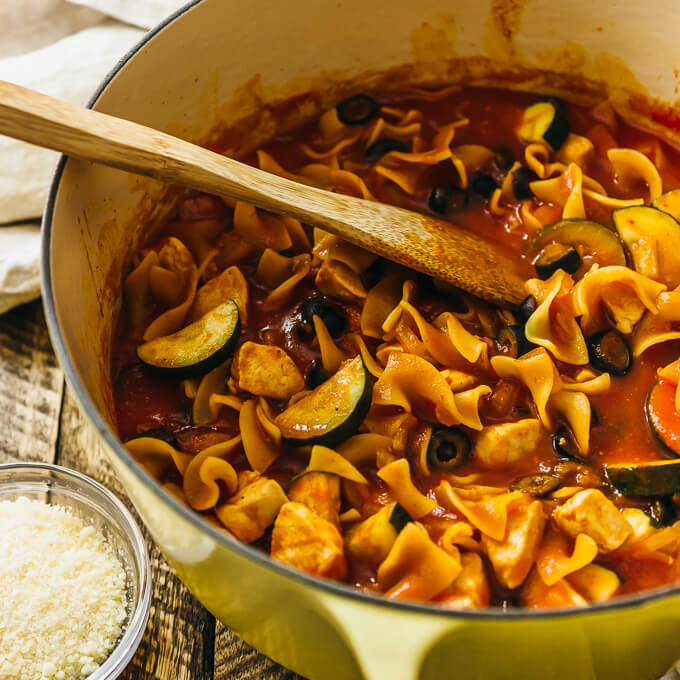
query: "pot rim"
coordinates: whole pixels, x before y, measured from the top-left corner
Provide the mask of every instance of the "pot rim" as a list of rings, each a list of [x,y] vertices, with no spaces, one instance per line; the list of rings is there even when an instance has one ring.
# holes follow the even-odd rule
[[[67,351],[57,318],[52,280],[50,249],[55,204],[62,176],[68,157],[60,155],[49,189],[41,225],[41,282],[44,308],[48,329],[55,352],[67,379],[87,417],[106,444],[145,488],[171,507],[185,519],[227,549],[237,551],[244,557],[257,562],[262,566],[314,589],[369,605],[378,605],[390,610],[455,619],[488,620],[528,620],[552,618],[568,618],[632,608],[680,593],[680,585],[663,587],[641,593],[619,597],[609,601],[591,604],[586,608],[573,607],[535,610],[524,608],[503,609],[498,607],[473,610],[451,610],[433,603],[425,602],[395,601],[380,595],[362,591],[345,584],[315,577],[276,561],[256,548],[231,538],[211,525],[155,482],[133,459],[118,440],[99,413],[78,375]],[[190,0],[143,35],[140,40],[126,52],[106,75],[87,103],[86,108],[94,108],[100,97],[117,74],[158,34],[188,11],[201,4],[205,0]]]

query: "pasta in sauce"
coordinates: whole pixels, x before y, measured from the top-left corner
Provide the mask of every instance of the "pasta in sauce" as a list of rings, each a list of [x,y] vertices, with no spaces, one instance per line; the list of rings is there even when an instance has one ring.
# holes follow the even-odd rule
[[[665,142],[620,120],[606,102],[592,109],[523,93],[451,87],[435,91],[414,89],[386,99],[356,94],[307,125],[271,140],[243,160],[263,169],[329,190],[393,204],[453,221],[509,248],[525,269],[527,298],[518,310],[497,309],[419,274],[383,260],[313,226],[213,196],[190,194],[181,201],[159,237],[138,253],[124,283],[124,308],[112,354],[119,433],[129,451],[164,487],[214,525],[295,568],[393,598],[436,602],[447,608],[580,606],[676,582],[679,574],[680,430],[680,155]]]

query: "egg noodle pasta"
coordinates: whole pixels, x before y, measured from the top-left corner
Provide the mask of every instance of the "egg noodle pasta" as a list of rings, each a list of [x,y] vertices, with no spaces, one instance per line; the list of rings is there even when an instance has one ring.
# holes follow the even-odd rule
[[[235,201],[187,193],[157,236],[136,253],[123,283],[123,307],[113,353],[118,430],[130,454],[166,490],[224,532],[297,569],[395,599],[430,601],[447,608],[581,606],[675,582],[680,574],[680,222],[680,154],[659,139],[620,120],[606,102],[590,110],[549,97],[452,85],[436,89],[407,88],[397,96],[358,93],[297,129],[283,132],[242,159],[264,170],[312,186],[422,212],[480,234],[514,257],[525,278],[526,298],[518,309],[498,309],[447,285],[367,252],[318,227]]]

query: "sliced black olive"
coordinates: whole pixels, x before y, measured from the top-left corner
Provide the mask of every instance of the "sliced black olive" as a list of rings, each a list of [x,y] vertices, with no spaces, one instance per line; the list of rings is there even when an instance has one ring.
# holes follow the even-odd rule
[[[314,328],[311,323],[305,322],[303,321],[295,326],[295,331],[298,339],[302,342],[306,343],[311,341],[315,336]]]
[[[452,184],[441,184],[434,187],[430,195],[428,203],[429,208],[434,212],[440,215],[451,214],[464,208],[468,201],[468,196],[466,191]]]
[[[374,118],[379,109],[379,105],[373,98],[366,94],[358,94],[345,99],[338,104],[336,108],[338,118],[344,125],[361,125]]]
[[[427,453],[427,460],[433,468],[444,470],[453,470],[464,464],[469,458],[471,450],[470,438],[463,429],[456,427],[437,429],[431,437]]]
[[[545,496],[555,490],[560,485],[561,481],[558,477],[546,474],[535,474],[533,475],[528,475],[517,478],[510,486],[511,490],[520,491],[539,497]]]
[[[346,317],[340,309],[334,306],[330,306],[321,314],[321,318],[326,326],[330,334],[334,338],[338,338],[343,335],[347,327],[347,321]]]
[[[651,519],[653,526],[658,528],[672,525],[677,519],[677,510],[671,496],[666,496],[655,499],[651,504],[647,512]]]
[[[179,449],[179,444],[174,433],[170,429],[159,427],[161,428],[152,428],[139,433],[130,439],[146,438],[147,437],[162,440],[174,448]]]
[[[629,370],[632,364],[632,356],[630,348],[624,336],[616,330],[610,329],[599,332],[588,338],[587,344],[590,363],[595,369],[617,376],[625,375]]]
[[[523,324],[513,324],[515,325],[506,326],[500,329],[495,339],[495,343],[497,348],[500,352],[513,358],[517,358],[527,353],[532,347],[531,343],[526,338]]]
[[[511,168],[513,164],[515,159],[514,154],[509,148],[505,147],[497,148],[494,159],[494,163],[499,170],[507,170]]]
[[[525,166],[521,166],[512,173],[512,187],[516,200],[527,200],[533,198],[534,195],[529,184],[539,178],[534,171]]]
[[[534,263],[538,277],[545,281],[547,279],[560,268],[569,274],[575,274],[582,265],[582,259],[574,247],[555,243],[548,245],[538,257]]]
[[[301,306],[301,314],[303,321],[304,321],[310,324],[313,322],[313,316],[316,315],[321,317],[329,304],[321,297],[312,297],[304,301]]]
[[[314,389],[326,381],[330,377],[324,370],[320,363],[314,361],[307,372],[305,380],[308,388],[313,390]]]
[[[560,426],[553,436],[552,443],[553,449],[558,457],[572,460],[580,462],[587,462],[581,453],[579,448],[570,431],[564,426]]]
[[[375,286],[383,277],[385,273],[387,261],[379,256],[361,275],[361,279],[366,288],[369,289]]]
[[[396,151],[404,153],[408,152],[408,148],[406,144],[398,140],[388,138],[384,138],[376,141],[367,148],[364,154],[367,161],[372,162],[376,161],[389,152]]]
[[[535,298],[533,295],[529,295],[521,302],[517,312],[517,317],[522,323],[526,323],[531,316],[535,311],[537,307],[537,303]]]
[[[473,176],[470,185],[471,190],[476,193],[487,199],[491,197],[494,192],[499,186],[497,182],[492,176],[482,172],[476,172]]]
[[[347,319],[343,312],[337,307],[329,303],[321,297],[313,297],[306,300],[302,303],[300,311],[303,322],[312,325],[314,315],[319,316],[326,326],[329,332],[333,338],[337,338],[343,335],[347,327]]]

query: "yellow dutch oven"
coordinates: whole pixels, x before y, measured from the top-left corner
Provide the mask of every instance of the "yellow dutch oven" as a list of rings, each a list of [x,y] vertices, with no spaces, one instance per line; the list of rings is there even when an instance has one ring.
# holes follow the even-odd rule
[[[262,652],[313,680],[398,680],[547,678],[641,680],[659,677],[680,654],[680,589],[669,588],[580,610],[450,612],[430,605],[395,603],[297,573],[216,530],[157,486],[121,447],[114,430],[110,362],[112,336],[120,307],[121,281],[132,254],[163,217],[177,190],[147,179],[81,161],[60,160],[45,215],[43,235],[43,287],[48,320],[56,351],[83,409],[96,429],[120,478],[156,541],[187,586],[214,615]],[[203,144],[225,139],[229,153],[236,153],[362,89],[388,90],[413,81],[431,84],[458,81],[552,92],[587,103],[608,96],[628,117],[662,131],[675,120],[667,108],[677,94],[680,53],[674,2],[661,0],[652,7],[635,0],[573,0],[563,3],[546,0],[300,0],[291,3],[263,0],[204,0],[191,3],[151,32],[113,70],[90,101],[92,108],[136,121]]]

